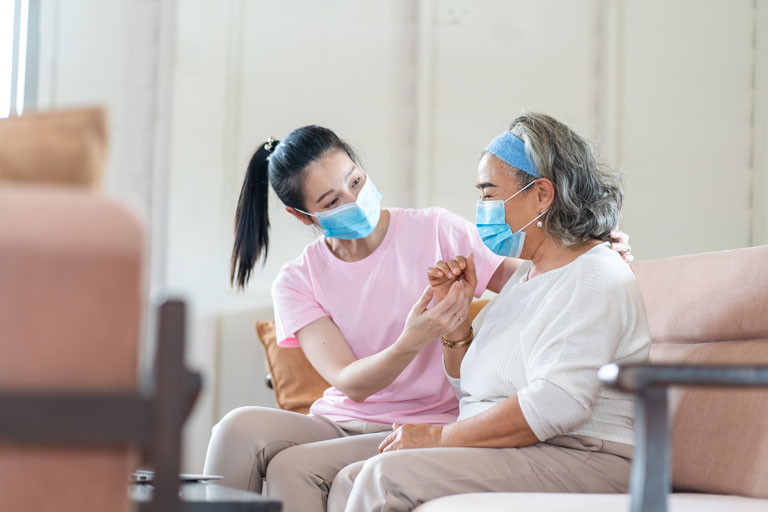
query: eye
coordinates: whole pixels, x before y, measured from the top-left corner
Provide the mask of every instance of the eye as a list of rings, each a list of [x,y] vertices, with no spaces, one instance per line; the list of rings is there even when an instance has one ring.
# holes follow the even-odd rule
[[[324,207],[327,209],[333,207],[334,205],[338,203],[338,198],[335,198],[329,203]]]
[[[361,181],[361,177],[358,177],[353,181],[352,186],[357,186]]]

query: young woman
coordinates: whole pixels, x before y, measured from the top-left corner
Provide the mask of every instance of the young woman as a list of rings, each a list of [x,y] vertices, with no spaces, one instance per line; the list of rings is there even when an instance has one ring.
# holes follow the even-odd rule
[[[332,385],[305,415],[263,407],[243,407],[228,413],[213,429],[204,472],[223,475],[225,485],[261,492],[265,480],[267,494],[283,501],[284,510],[323,510],[331,482],[341,468],[376,454],[378,445],[392,430],[392,424],[446,424],[456,420],[458,402],[443,369],[441,345],[435,341],[464,323],[469,298],[457,283],[435,307],[427,308],[434,295],[423,270],[438,262],[455,260],[459,255],[473,253],[477,277],[476,297],[486,289],[498,292],[520,265],[520,260],[495,255],[483,243],[474,224],[443,209],[381,209],[381,196],[371,178],[363,171],[352,148],[328,129],[309,125],[291,132],[281,141],[270,140],[255,152],[248,167],[236,214],[236,238],[232,258],[232,280],[244,288],[257,261],[267,254],[269,239],[267,209],[268,183],[272,186],[289,214],[308,226],[316,226],[325,235],[308,245],[300,257],[282,267],[272,287],[278,345],[301,347],[314,367]],[[453,263],[445,269],[458,275],[462,271]]]

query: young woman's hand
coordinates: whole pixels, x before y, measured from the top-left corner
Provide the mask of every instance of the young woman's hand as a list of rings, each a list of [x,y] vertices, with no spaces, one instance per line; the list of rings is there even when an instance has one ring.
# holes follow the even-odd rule
[[[419,351],[430,342],[440,336],[455,330],[466,317],[469,305],[464,290],[464,285],[459,281],[454,281],[444,298],[432,308],[426,309],[434,295],[433,287],[427,287],[421,297],[413,307],[407,317],[403,334],[397,342],[402,349],[410,351]]]
[[[434,298],[439,303],[447,293],[452,283],[458,280],[463,282],[464,292],[470,294],[470,301],[474,294],[477,283],[476,271],[474,264],[474,256],[472,252],[467,259],[460,255],[454,259],[446,261],[438,261],[435,266],[427,268],[427,275],[429,283],[435,293]]]
[[[611,249],[619,253],[627,264],[630,264],[634,258],[631,252],[631,247],[628,242],[629,236],[625,233],[619,230],[611,230],[610,236],[612,240]]]

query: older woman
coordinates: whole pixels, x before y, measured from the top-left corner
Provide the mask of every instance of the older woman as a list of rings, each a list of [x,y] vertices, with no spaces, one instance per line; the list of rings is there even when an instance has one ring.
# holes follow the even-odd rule
[[[618,173],[597,160],[589,145],[569,128],[549,116],[530,113],[514,119],[509,130],[490,142],[479,163],[477,184],[482,196],[477,206],[477,228],[486,245],[497,254],[526,260],[475,320],[442,337],[445,370],[461,403],[458,421],[447,425],[397,425],[381,444],[379,456],[346,467],[334,480],[328,503],[329,510],[406,511],[424,502],[443,495],[486,491],[575,492],[608,493],[627,491],[634,438],[631,398],[600,387],[596,375],[598,367],[609,362],[640,362],[647,359],[650,341],[641,294],[630,268],[609,247],[610,232],[618,223],[623,194]],[[443,298],[454,281],[460,282],[468,298],[477,286],[473,255],[438,264],[427,271],[437,299]]]

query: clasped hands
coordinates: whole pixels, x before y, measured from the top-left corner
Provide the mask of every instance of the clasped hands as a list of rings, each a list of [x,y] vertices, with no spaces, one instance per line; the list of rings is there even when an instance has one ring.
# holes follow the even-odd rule
[[[416,332],[430,341],[438,336],[447,335],[468,323],[467,314],[477,286],[477,280],[473,253],[468,257],[458,256],[452,260],[438,262],[427,270],[429,286],[412,309],[406,322],[406,331]],[[383,452],[402,449],[421,448],[441,446],[441,440],[443,427],[439,425],[417,424],[402,425],[394,423],[393,432],[386,437],[378,447],[379,452]],[[436,304],[431,308],[427,308],[433,297]],[[422,343],[419,348],[424,348]]]
[[[418,352],[434,339],[457,330],[466,321],[470,303],[473,297],[477,283],[473,253],[467,258],[461,256],[449,261],[439,261],[435,267],[428,268],[427,273],[429,285],[411,310],[406,321],[403,335],[399,341],[401,349],[411,352]],[[434,298],[435,303],[432,307],[428,307]]]

